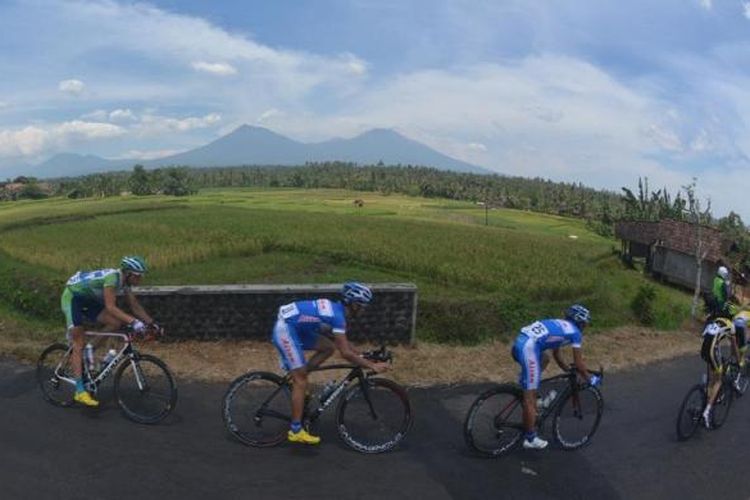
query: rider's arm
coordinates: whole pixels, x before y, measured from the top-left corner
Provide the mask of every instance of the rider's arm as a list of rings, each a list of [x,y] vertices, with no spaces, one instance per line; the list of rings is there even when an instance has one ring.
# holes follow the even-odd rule
[[[103,293],[104,303],[106,311],[119,320],[125,323],[130,324],[136,319],[125,312],[117,306],[115,287],[103,287]]]
[[[561,353],[560,348],[556,348],[552,350],[553,357],[555,361],[561,370],[566,371],[568,370],[568,365],[565,363]]]
[[[336,334],[334,337],[334,342],[336,347],[344,359],[349,362],[364,368],[376,371],[381,371],[388,365],[384,363],[375,363],[360,356],[349,342],[345,334]]]
[[[136,316],[147,324],[153,323],[153,319],[145,310],[140,304],[134,294],[128,289],[125,293],[130,309]]]
[[[582,353],[580,348],[572,348],[573,353],[574,363],[577,371],[585,380],[590,382],[591,376],[588,371],[583,361]]]

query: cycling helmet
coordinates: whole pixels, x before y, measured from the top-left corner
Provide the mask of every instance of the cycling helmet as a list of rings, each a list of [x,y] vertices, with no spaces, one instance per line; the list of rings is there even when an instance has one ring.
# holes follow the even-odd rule
[[[729,272],[726,266],[720,266],[717,271],[717,275],[723,279],[725,280],[729,278]]]
[[[137,274],[143,274],[147,272],[147,266],[144,259],[138,256],[126,256],[122,258],[120,265],[121,270]]]
[[[371,302],[373,294],[370,288],[358,282],[348,282],[343,285],[342,292],[343,300],[345,304],[355,303],[368,304]]]
[[[565,317],[569,320],[578,323],[587,324],[591,322],[591,316],[589,310],[584,306],[580,304],[574,304],[567,309],[565,313]]]

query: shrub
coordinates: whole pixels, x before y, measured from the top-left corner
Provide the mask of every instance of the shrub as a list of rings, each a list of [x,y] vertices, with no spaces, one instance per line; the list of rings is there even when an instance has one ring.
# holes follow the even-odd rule
[[[654,324],[655,319],[654,304],[657,294],[656,288],[652,285],[648,284],[642,284],[639,288],[635,296],[631,302],[631,309],[638,320],[643,325],[650,326]]]

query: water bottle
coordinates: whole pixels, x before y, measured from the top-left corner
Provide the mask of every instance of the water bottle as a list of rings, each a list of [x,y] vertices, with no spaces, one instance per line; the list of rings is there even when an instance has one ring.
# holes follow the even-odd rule
[[[94,352],[94,348],[91,343],[87,343],[84,349],[84,357],[87,368],[90,372],[93,372],[95,368]]]
[[[332,380],[327,382],[321,392],[320,399],[321,402],[325,402],[331,393],[332,393],[336,386],[336,380]]]
[[[115,349],[110,349],[105,356],[102,361],[103,366],[104,366],[108,365],[111,361],[115,359],[117,352]]]

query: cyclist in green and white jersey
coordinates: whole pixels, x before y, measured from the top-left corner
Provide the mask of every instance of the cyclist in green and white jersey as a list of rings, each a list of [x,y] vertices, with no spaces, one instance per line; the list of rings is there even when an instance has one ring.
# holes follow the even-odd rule
[[[67,336],[73,347],[71,359],[74,374],[77,381],[74,400],[87,406],[98,406],[98,402],[85,390],[82,374],[82,355],[85,333],[84,322],[94,322],[111,331],[119,329],[125,324],[129,324],[136,334],[144,332],[147,324],[152,325],[154,321],[138,302],[129,287],[139,285],[142,275],[148,270],[145,261],[139,256],[127,256],[122,258],[120,269],[104,269],[92,271],[79,271],[68,280],[61,298],[61,307],[66,319]],[[119,292],[124,293],[128,305],[133,314],[128,314],[117,306],[116,299]]]

